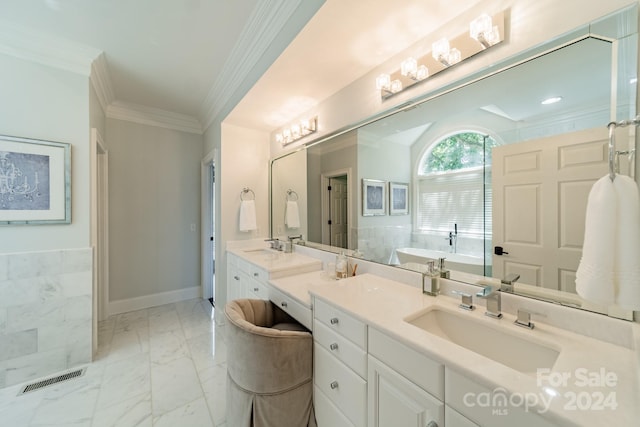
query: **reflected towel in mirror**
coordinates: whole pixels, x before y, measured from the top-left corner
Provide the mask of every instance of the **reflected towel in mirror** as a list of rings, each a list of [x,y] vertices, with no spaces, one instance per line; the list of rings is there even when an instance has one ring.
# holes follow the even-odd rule
[[[285,225],[289,228],[300,228],[300,220],[299,209],[297,201],[290,200],[286,202],[285,221]]]
[[[640,266],[637,261],[640,257],[640,202],[637,185],[630,177],[618,175],[613,182],[608,175],[594,183],[588,198],[585,222],[585,232],[582,257],[576,273],[576,291],[584,299],[605,305],[616,304],[624,308],[640,310]]]
[[[257,228],[256,213],[255,204],[255,200],[242,200],[240,206],[239,231],[246,232],[258,229]]]

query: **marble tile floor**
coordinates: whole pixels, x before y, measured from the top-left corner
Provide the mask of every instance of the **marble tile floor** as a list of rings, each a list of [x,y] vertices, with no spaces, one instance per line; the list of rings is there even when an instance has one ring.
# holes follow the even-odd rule
[[[226,354],[222,327],[215,325],[213,314],[214,310],[208,300],[195,299],[112,316],[99,324],[99,342],[98,353],[83,376],[16,397],[23,384],[0,389],[0,427],[58,426],[71,427],[143,426],[170,427],[177,426],[200,427],[226,427],[225,416]]]

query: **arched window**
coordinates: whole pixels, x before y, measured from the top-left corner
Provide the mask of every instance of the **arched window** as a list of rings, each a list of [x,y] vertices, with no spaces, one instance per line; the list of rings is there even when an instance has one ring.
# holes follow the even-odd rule
[[[448,135],[435,142],[424,154],[419,164],[417,177],[418,189],[416,224],[418,231],[427,232],[448,232],[457,229],[459,233],[480,237],[491,232],[491,149],[497,145],[495,140],[486,134],[474,131],[460,131]]]

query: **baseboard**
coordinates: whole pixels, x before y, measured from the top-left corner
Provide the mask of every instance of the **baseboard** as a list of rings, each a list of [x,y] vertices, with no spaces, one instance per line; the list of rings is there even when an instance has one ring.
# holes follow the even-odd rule
[[[149,295],[127,299],[113,301],[109,302],[108,310],[110,315],[128,312],[152,307],[171,303],[201,297],[201,287],[198,286],[178,290],[165,292]]]

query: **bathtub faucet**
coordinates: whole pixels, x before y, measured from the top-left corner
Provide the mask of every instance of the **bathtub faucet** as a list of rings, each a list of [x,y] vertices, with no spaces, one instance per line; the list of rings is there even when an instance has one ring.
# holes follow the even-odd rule
[[[457,253],[457,244],[458,230],[457,223],[455,223],[454,226],[454,231],[449,231],[448,235],[449,236],[444,239],[449,241],[450,251],[452,253]]]

